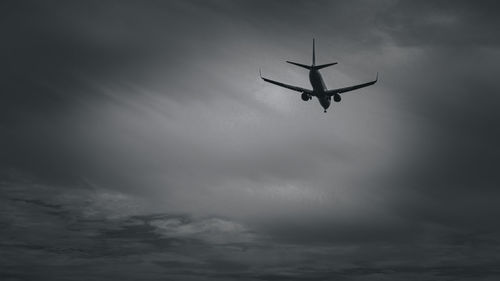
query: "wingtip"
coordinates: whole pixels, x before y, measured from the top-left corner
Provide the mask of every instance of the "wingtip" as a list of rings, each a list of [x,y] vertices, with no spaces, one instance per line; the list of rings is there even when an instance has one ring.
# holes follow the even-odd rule
[[[260,78],[262,78],[261,69],[260,67],[259,69],[259,74]]]
[[[377,71],[376,76],[375,82],[379,81],[378,80],[378,73]]]

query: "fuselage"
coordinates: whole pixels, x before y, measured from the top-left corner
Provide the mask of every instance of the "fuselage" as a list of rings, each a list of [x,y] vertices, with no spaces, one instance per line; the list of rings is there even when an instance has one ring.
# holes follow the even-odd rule
[[[325,94],[327,89],[319,70],[313,68],[313,69],[310,70],[309,75],[310,82],[313,89],[313,93],[317,98],[319,102],[326,112],[331,103],[331,97]]]

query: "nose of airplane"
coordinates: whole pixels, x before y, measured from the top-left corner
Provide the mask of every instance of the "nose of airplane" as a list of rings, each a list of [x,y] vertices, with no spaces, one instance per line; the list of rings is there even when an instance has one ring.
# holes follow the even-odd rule
[[[330,104],[329,103],[326,103],[322,104],[323,109],[324,107],[324,111],[326,114],[328,107],[329,109]]]
[[[324,109],[325,114],[327,112],[325,111],[329,108],[330,104],[330,101],[327,99],[319,99],[319,101],[321,105]]]

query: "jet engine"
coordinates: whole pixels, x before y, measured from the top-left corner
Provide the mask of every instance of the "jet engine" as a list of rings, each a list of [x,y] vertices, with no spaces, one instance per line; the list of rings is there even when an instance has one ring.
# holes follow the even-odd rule
[[[335,102],[340,102],[341,100],[341,96],[338,94],[334,94],[333,98],[334,96],[334,99]]]
[[[304,92],[301,94],[301,97],[303,101],[307,101],[312,99],[311,95],[308,94]]]

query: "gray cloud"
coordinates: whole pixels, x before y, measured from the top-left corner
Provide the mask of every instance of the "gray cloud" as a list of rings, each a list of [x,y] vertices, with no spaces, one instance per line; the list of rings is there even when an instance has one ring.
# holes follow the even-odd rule
[[[393,242],[364,244],[354,243],[326,244],[290,243],[249,228],[240,222],[220,217],[197,217],[175,214],[152,214],[148,209],[148,202],[136,197],[96,187],[92,189],[59,187],[28,183],[4,183],[1,187],[3,196],[1,200],[0,221],[4,230],[1,235],[2,241],[1,273],[3,277],[18,280],[38,278],[44,280],[95,280],[118,277],[132,280],[142,276],[150,280],[161,280],[167,277],[175,277],[181,280],[225,279],[260,280],[319,280],[333,278],[344,280],[365,280],[371,278],[378,278],[390,280],[401,278],[416,280],[423,276],[437,280],[446,280],[450,277],[461,280],[473,280],[477,278],[492,278],[498,275],[498,258],[496,254],[499,242],[496,236],[463,234],[450,229],[442,229],[438,226],[428,227],[424,234],[429,237],[441,237],[442,241],[430,239],[404,243]],[[43,212],[46,209],[53,209],[56,201],[58,213]],[[31,198],[25,200],[13,199],[22,195]],[[31,266],[29,271],[25,270],[26,265]]]
[[[453,278],[467,280],[495,276],[498,227],[495,221],[500,209],[496,207],[499,153],[497,75],[500,58],[496,33],[495,3],[382,1],[378,2],[262,2],[230,1],[68,3],[55,1],[40,3],[2,3],[0,92],[0,163],[5,201],[1,223],[9,228],[6,247],[10,255],[32,264],[41,252],[57,265],[60,255],[109,259],[106,264],[136,264],[138,256],[147,256],[147,266],[137,271],[149,271],[153,280],[175,266],[181,276],[196,266],[195,278],[234,279],[240,277],[268,280],[284,278],[365,280],[382,277],[389,279]],[[328,87],[344,86],[371,78],[377,70],[381,78],[376,86],[348,95],[325,116],[316,103],[303,103],[298,96],[258,80],[258,69],[277,80],[308,87],[307,73],[282,63],[287,59],[309,63],[311,38],[316,36],[318,61],[340,61],[339,65],[322,72]],[[1,270],[8,276],[22,267],[15,261]],[[293,253],[282,264],[274,261],[283,253]],[[331,263],[317,261],[324,252]],[[91,263],[64,272],[79,272]],[[50,264],[43,264],[37,272],[41,274]],[[167,259],[162,250],[176,253]],[[205,260],[192,259],[198,251]],[[52,245],[43,241],[54,236]],[[343,248],[345,255],[333,254]]]

